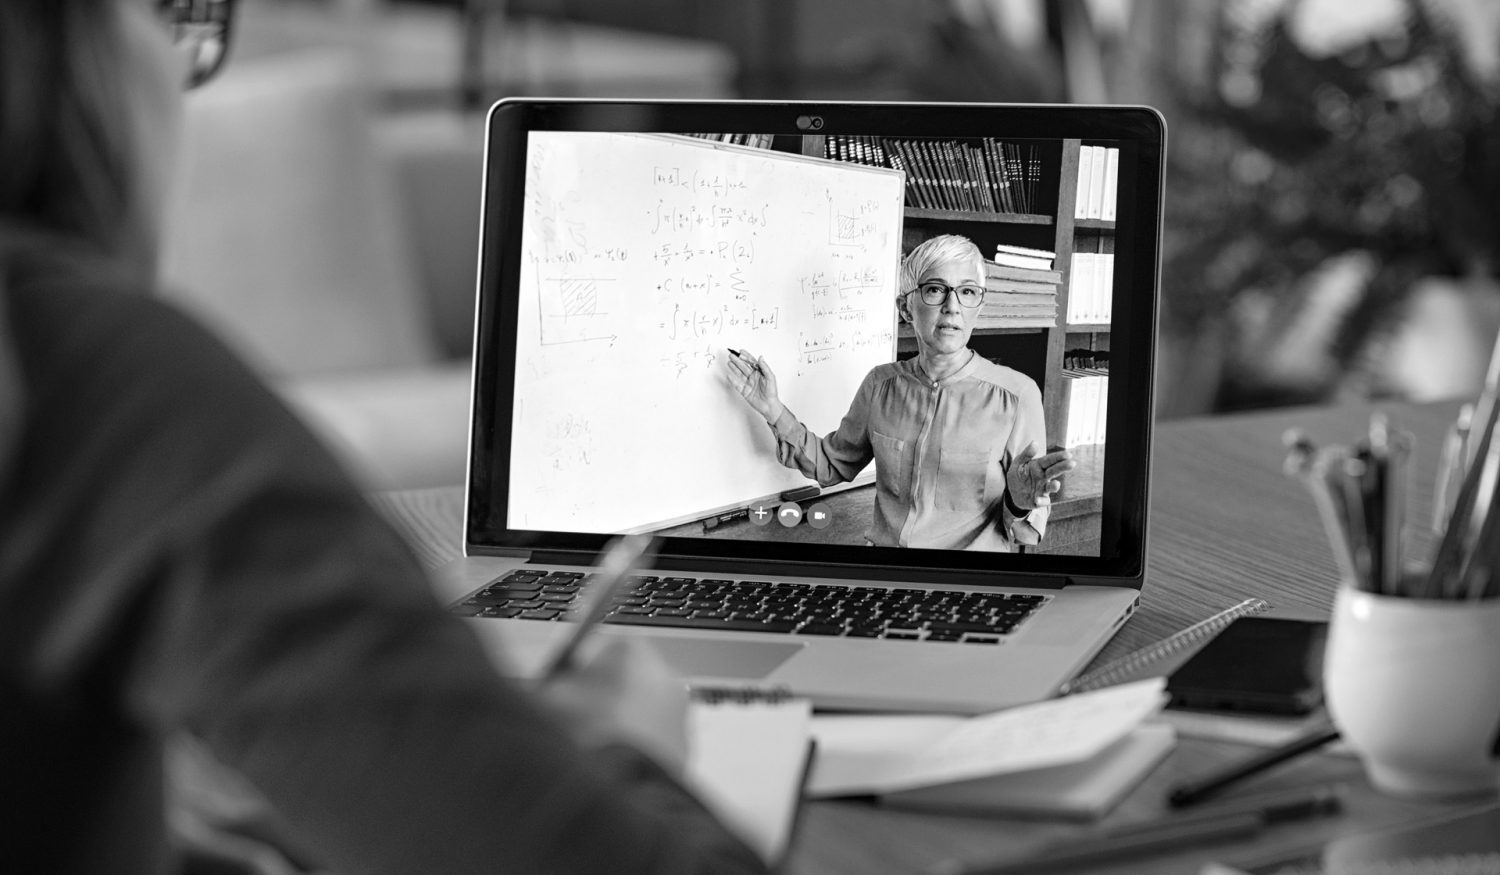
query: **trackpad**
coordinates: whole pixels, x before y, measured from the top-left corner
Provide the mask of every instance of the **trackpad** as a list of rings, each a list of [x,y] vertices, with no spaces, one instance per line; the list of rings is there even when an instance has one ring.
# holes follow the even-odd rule
[[[651,637],[651,643],[673,672],[686,676],[703,676],[752,679],[765,677],[802,649],[802,644],[790,642],[762,642],[680,637]]]

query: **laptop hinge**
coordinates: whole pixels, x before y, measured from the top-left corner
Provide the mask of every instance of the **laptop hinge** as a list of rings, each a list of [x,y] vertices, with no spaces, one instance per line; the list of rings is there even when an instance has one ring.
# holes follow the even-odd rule
[[[739,577],[754,576],[810,577],[899,582],[921,582],[974,585],[997,585],[1057,589],[1070,584],[1070,578],[1058,575],[1006,573],[1000,581],[994,571],[942,569],[880,565],[854,566],[783,562],[772,560],[726,559],[702,557],[657,556],[650,563],[654,570],[720,574]],[[588,550],[536,550],[531,555],[527,564],[548,565],[592,565],[598,553]]]

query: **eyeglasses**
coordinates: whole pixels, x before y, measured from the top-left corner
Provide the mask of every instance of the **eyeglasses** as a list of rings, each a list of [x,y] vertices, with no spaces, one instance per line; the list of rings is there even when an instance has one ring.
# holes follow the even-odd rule
[[[985,288],[972,285],[951,286],[939,281],[922,282],[913,292],[918,292],[924,304],[935,306],[943,304],[951,293],[956,293],[960,304],[966,308],[974,308],[980,306],[985,297]]]
[[[229,50],[235,0],[157,0],[158,13],[170,29],[175,45],[187,49],[190,59],[190,68],[186,86],[189,90],[203,85],[223,67]]]

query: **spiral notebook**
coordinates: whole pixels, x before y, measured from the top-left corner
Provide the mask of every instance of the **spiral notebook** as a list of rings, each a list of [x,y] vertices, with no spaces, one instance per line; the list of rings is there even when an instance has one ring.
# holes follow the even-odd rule
[[[686,783],[715,814],[773,867],[783,860],[790,845],[812,759],[811,708],[808,699],[795,697],[783,688],[766,689],[694,689],[688,713],[688,757],[685,769]]]
[[[1168,668],[1167,659],[1174,657],[1186,657],[1195,648],[1207,642],[1237,619],[1268,611],[1270,606],[1264,599],[1250,598],[1158,641],[1110,661],[1075,678],[1063,687],[1063,694],[1080,693],[1147,677],[1166,674]]]

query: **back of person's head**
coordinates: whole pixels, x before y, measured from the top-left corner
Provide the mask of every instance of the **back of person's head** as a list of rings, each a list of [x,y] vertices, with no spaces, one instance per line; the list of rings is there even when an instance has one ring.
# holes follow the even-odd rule
[[[140,172],[145,133],[132,110],[142,98],[132,92],[125,34],[125,0],[3,0],[0,4],[0,246],[7,246],[18,233],[38,233],[65,238],[149,271],[154,261],[155,231]],[[145,8],[148,0],[128,0]]]

